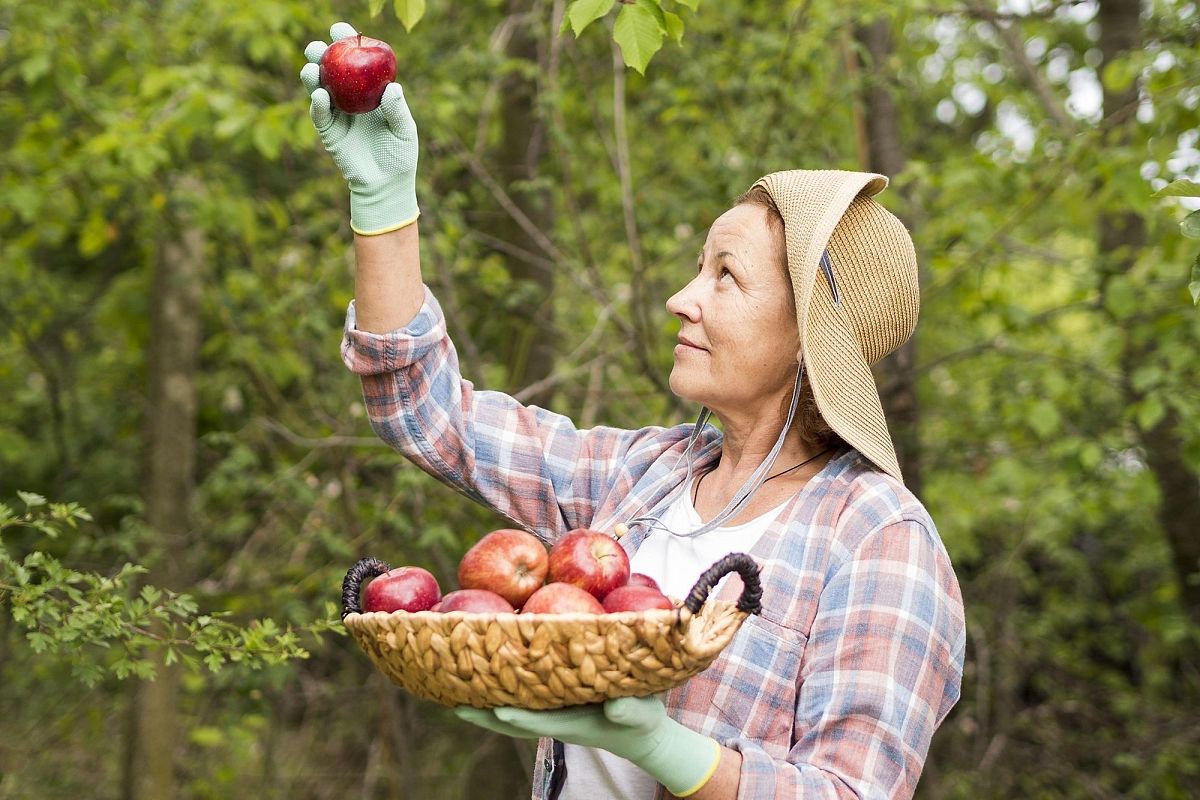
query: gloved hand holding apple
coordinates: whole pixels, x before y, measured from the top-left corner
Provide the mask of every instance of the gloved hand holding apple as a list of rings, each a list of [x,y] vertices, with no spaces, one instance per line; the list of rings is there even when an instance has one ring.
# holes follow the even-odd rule
[[[419,215],[415,188],[418,147],[417,129],[400,84],[391,81],[395,76],[395,55],[385,43],[360,35],[349,23],[337,22],[330,29],[332,46],[318,40],[308,44],[304,52],[307,62],[299,75],[311,98],[310,117],[324,145],[347,180],[350,189],[351,227],[359,235],[375,235],[395,230],[414,222]]]

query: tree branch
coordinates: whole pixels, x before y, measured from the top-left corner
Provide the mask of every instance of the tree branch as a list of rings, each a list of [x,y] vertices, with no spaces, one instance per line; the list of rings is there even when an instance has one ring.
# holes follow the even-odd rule
[[[377,437],[360,437],[340,435],[335,435],[319,438],[312,438],[295,433],[280,422],[270,417],[260,417],[256,421],[260,426],[278,434],[292,444],[312,449],[351,447],[378,447],[385,448],[390,447]]]
[[[489,191],[497,202],[512,218],[525,233],[551,258],[559,262],[566,261],[566,257],[549,238],[546,234],[535,225],[494,178],[486,167],[464,144],[455,134],[450,133],[447,140],[458,157],[462,159],[468,169]]]
[[[500,95],[500,86],[506,74],[501,70],[496,69],[480,103],[480,111],[477,122],[473,152],[476,157],[482,159],[485,153],[487,142],[487,135]],[[489,40],[489,54],[494,56],[505,52],[519,14],[510,14],[505,17],[493,32]]]
[[[1021,76],[1037,98],[1043,110],[1065,137],[1074,133],[1077,127],[1066,112],[1064,103],[1054,92],[1047,80],[1027,56],[1024,41],[1019,28],[1022,18],[1011,18],[1003,21],[1009,24],[1001,24],[1002,20],[998,13],[974,0],[970,0],[967,5],[973,15],[986,22],[998,34],[1011,61]]]

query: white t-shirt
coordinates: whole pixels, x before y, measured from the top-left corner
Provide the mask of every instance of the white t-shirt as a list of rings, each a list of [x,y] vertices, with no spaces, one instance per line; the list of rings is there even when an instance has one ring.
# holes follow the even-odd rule
[[[694,538],[674,535],[655,526],[642,542],[637,552],[631,559],[631,570],[656,579],[665,594],[674,599],[683,600],[702,573],[719,559],[733,552],[748,552],[786,504],[786,500],[774,508],[743,524],[718,528]],[[602,797],[617,800],[645,800],[654,796],[656,783],[651,776],[631,763],[604,750],[564,744],[567,778],[561,796],[562,800],[595,800]],[[700,527],[703,523],[691,500],[694,483],[689,481],[677,498],[664,512],[658,524],[672,531],[686,533]]]

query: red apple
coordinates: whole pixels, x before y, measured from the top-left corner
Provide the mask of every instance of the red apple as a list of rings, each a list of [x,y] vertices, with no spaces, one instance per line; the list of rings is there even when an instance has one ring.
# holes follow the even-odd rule
[[[642,611],[652,609],[673,609],[674,605],[667,597],[657,590],[650,587],[634,585],[629,585],[616,588],[604,598],[603,605],[605,612],[612,613],[627,611]]]
[[[604,608],[596,598],[586,591],[567,583],[550,583],[535,591],[521,609],[521,614],[536,613],[588,613],[599,614],[604,613]]]
[[[581,588],[601,601],[608,592],[627,583],[630,576],[630,567],[628,557],[621,545],[611,536],[602,532],[584,529],[577,529],[567,533],[552,546],[549,556],[549,581],[567,583]]]
[[[547,551],[541,541],[527,531],[512,529],[502,529],[487,534],[468,550],[459,563],[458,582],[461,589],[481,589],[497,593],[514,607],[520,607],[545,581],[548,565]]]
[[[496,593],[484,590],[474,589],[462,589],[447,593],[435,609],[442,612],[458,611],[486,613],[512,613],[516,610],[509,602]]]
[[[641,573],[631,573],[627,586],[637,586],[648,587],[661,592],[661,587],[653,578]]]
[[[329,92],[332,102],[338,109],[351,114],[367,113],[378,107],[388,84],[396,79],[397,61],[392,48],[385,42],[358,34],[335,42],[327,48],[319,63],[319,84]]]
[[[440,587],[432,574],[422,568],[406,566],[393,569],[373,579],[367,584],[363,606],[365,611],[381,611],[388,612],[400,610],[414,612],[428,610],[438,602],[441,597]]]

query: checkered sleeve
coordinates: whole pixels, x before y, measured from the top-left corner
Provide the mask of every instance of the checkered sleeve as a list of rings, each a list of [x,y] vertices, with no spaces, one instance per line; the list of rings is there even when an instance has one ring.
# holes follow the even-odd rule
[[[631,431],[602,427],[581,431],[566,417],[534,406],[525,406],[501,392],[479,391],[460,375],[458,358],[439,303],[426,286],[424,305],[406,328],[382,335],[357,330],[353,302],[348,309],[342,348],[343,361],[361,380],[368,417],[375,433],[426,472],[548,540],[572,528],[587,527],[597,505],[624,470],[636,469],[640,461],[650,462],[660,449],[655,439],[661,427]]]
[[[750,741],[727,742],[744,756],[738,798],[912,798],[934,732],[959,697],[965,647],[965,625],[960,591],[946,552],[935,532],[921,522],[904,521],[886,524],[868,534],[848,557],[836,560],[819,600],[800,672],[793,745],[786,761],[772,760],[762,748]]]

